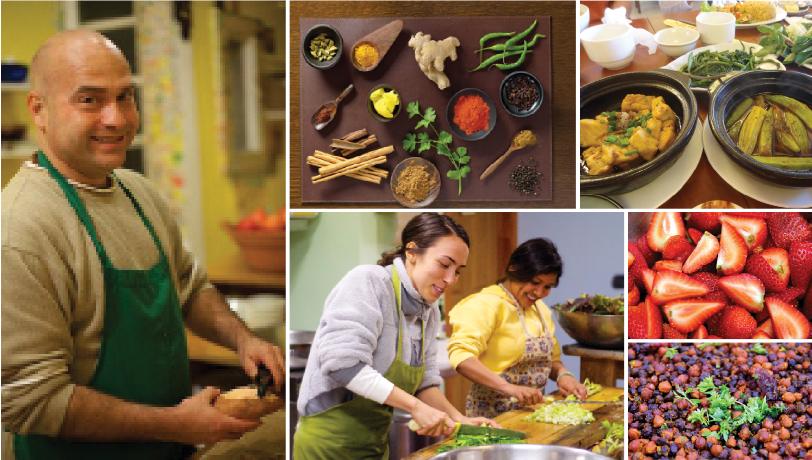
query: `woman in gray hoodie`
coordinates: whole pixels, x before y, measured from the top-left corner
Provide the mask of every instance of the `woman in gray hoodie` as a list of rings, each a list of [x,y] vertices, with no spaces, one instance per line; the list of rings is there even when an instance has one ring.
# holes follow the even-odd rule
[[[468,418],[455,409],[438,387],[442,382],[436,362],[439,313],[437,302],[447,288],[456,282],[461,270],[466,265],[469,251],[469,238],[464,229],[449,217],[435,213],[423,213],[411,219],[403,229],[400,246],[395,250],[384,254],[377,265],[362,265],[351,270],[329,294],[311,349],[297,405],[301,417],[294,437],[294,459],[299,460],[324,459],[388,459],[388,435],[394,407],[409,412],[420,428],[417,433],[430,436],[449,435],[456,423],[499,425],[485,418]]]

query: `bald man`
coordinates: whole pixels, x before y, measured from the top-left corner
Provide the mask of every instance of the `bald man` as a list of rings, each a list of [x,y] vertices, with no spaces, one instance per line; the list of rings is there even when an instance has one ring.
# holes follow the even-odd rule
[[[37,52],[31,66],[32,88],[28,96],[28,107],[37,129],[39,150],[12,179],[2,194],[2,415],[5,432],[4,448],[12,446],[17,459],[179,459],[188,455],[190,445],[235,438],[257,427],[257,422],[230,418],[212,407],[219,390],[210,387],[191,397],[184,323],[197,334],[237,351],[246,374],[253,377],[261,363],[272,371],[275,383],[284,381],[281,350],[253,335],[232,312],[185,247],[168,205],[142,175],[120,168],[139,125],[130,67],[118,48],[100,34],[76,30],[53,35]]]

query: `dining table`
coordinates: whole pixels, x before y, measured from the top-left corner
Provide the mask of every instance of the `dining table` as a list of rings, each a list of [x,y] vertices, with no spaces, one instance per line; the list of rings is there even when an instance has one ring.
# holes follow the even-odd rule
[[[660,208],[689,209],[710,201],[720,200],[735,204],[744,208],[773,208],[777,207],[753,198],[741,192],[725,181],[712,166],[707,157],[707,151],[703,151],[699,163],[685,184],[672,196],[661,204]],[[627,72],[650,71],[663,67],[675,59],[658,50],[650,55],[646,46],[637,46],[635,55],[630,65],[618,70],[609,70],[590,60],[583,46],[580,46],[580,85],[583,86],[606,77]],[[671,19],[694,25],[699,11],[688,11],[648,14],[644,17],[631,19],[631,26],[649,31],[653,34],[669,26],[665,24],[666,19]],[[736,28],[735,40],[758,44],[761,36],[756,28]],[[705,122],[710,102],[708,94],[697,95],[700,121]],[[812,75],[812,70],[791,64],[786,69]],[[600,17],[591,16],[589,26],[600,24]],[[696,47],[704,46],[700,40]]]

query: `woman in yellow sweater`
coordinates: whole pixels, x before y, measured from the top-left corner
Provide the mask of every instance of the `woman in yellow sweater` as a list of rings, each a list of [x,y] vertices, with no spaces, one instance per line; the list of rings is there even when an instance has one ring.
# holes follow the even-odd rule
[[[466,401],[467,416],[495,417],[503,412],[542,402],[542,392],[549,378],[554,378],[562,395],[574,394],[582,400],[587,396],[586,388],[566,369],[560,360],[560,346],[554,335],[554,325],[550,310],[542,301],[558,283],[562,270],[562,262],[554,244],[547,239],[539,238],[524,242],[511,255],[503,277],[499,282],[465,298],[450,311],[449,318],[453,332],[448,344],[449,360],[458,372],[473,382]]]

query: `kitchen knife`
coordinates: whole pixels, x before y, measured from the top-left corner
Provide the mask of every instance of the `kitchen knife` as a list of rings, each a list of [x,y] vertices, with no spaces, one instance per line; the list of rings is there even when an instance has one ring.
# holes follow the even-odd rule
[[[583,401],[579,400],[558,400],[554,401],[545,403],[548,404],[623,404],[623,400],[615,401],[607,401],[587,400]]]
[[[272,375],[269,371],[264,364],[260,363],[258,367],[257,373],[255,377],[255,383],[257,387],[257,394],[259,398],[263,398],[267,392],[268,387],[272,385],[273,379]]]
[[[485,426],[486,427],[464,424],[456,422],[454,431],[451,435],[451,438],[461,434],[464,435],[485,435],[511,437],[511,438],[524,439],[527,437],[527,433],[512,430],[496,428]],[[407,425],[411,431],[417,431],[421,428],[418,423],[411,419]]]

